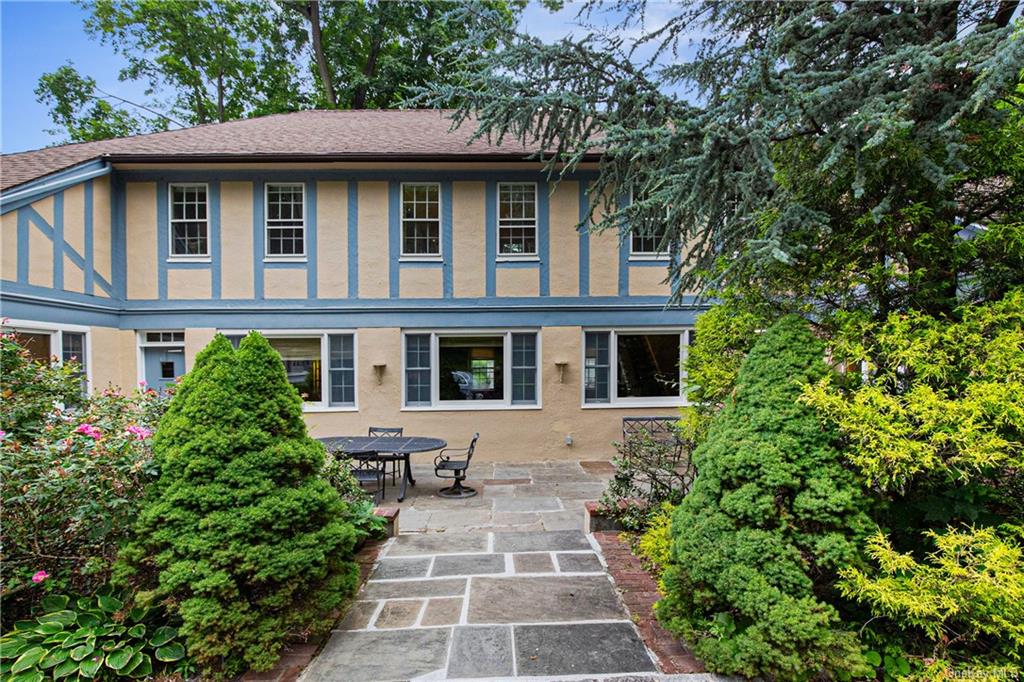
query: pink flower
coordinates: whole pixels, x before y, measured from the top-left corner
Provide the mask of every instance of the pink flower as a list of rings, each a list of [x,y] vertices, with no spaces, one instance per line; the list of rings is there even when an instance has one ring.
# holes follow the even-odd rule
[[[32,582],[37,584],[42,582],[51,576],[44,570],[40,570],[34,574],[31,578]]]
[[[6,437],[6,432],[2,430],[0,430],[0,441],[3,441]]]
[[[152,431],[144,427],[136,425],[131,425],[126,428],[126,433],[130,434],[135,436],[137,440],[144,440],[152,435]]]
[[[140,380],[137,384],[141,387],[145,387],[147,383],[145,380]]]
[[[83,423],[75,429],[76,433],[82,434],[97,440],[102,437],[102,432],[91,424]]]

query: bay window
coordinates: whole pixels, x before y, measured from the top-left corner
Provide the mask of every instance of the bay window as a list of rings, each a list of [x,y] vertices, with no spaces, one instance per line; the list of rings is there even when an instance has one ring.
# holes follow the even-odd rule
[[[682,365],[688,343],[689,330],[595,330],[585,332],[584,345],[583,397],[585,405],[684,405]]]
[[[535,331],[523,332],[502,331],[498,332],[417,332],[404,334],[404,401],[407,408],[488,409],[518,406],[534,406],[538,404],[538,337]]]

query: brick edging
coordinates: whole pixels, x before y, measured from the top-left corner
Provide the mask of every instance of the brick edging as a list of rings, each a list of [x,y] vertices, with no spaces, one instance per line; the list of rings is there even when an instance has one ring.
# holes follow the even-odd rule
[[[642,563],[632,552],[629,545],[618,531],[594,531],[592,535],[600,547],[609,572],[638,631],[645,644],[655,656],[659,668],[664,674],[698,673],[706,672],[703,664],[677,639],[660,625],[655,616],[653,606],[660,597],[655,579],[644,569]]]

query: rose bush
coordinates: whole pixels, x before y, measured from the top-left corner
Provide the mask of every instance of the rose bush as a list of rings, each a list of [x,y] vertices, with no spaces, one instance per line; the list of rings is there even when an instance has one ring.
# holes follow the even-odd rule
[[[3,401],[3,421],[6,433],[0,446],[0,491],[4,517],[0,535],[3,569],[0,599],[6,616],[23,614],[46,593],[62,590],[87,595],[107,581],[117,547],[130,533],[144,488],[157,475],[150,447],[151,436],[168,397],[141,388],[129,396],[109,389],[81,398],[73,405],[60,399],[64,392],[52,390],[49,400],[40,393],[33,393],[32,409],[27,409],[25,381],[38,381],[42,386],[59,387],[66,377],[80,391],[77,376],[67,368],[36,362],[13,349],[17,338],[4,334],[4,360],[13,363],[4,367],[0,392],[15,399]]]

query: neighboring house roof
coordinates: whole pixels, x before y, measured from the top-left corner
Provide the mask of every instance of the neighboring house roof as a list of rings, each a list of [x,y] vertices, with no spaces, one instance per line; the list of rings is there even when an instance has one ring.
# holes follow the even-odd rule
[[[366,161],[441,160],[522,160],[540,148],[509,142],[499,146],[480,139],[467,144],[476,127],[468,121],[455,131],[450,131],[450,112],[431,110],[309,110],[220,123],[207,124],[189,128],[93,142],[71,144],[0,156],[0,190],[6,190],[97,158],[126,162],[201,161],[205,162],[255,160],[268,161],[352,160]]]

